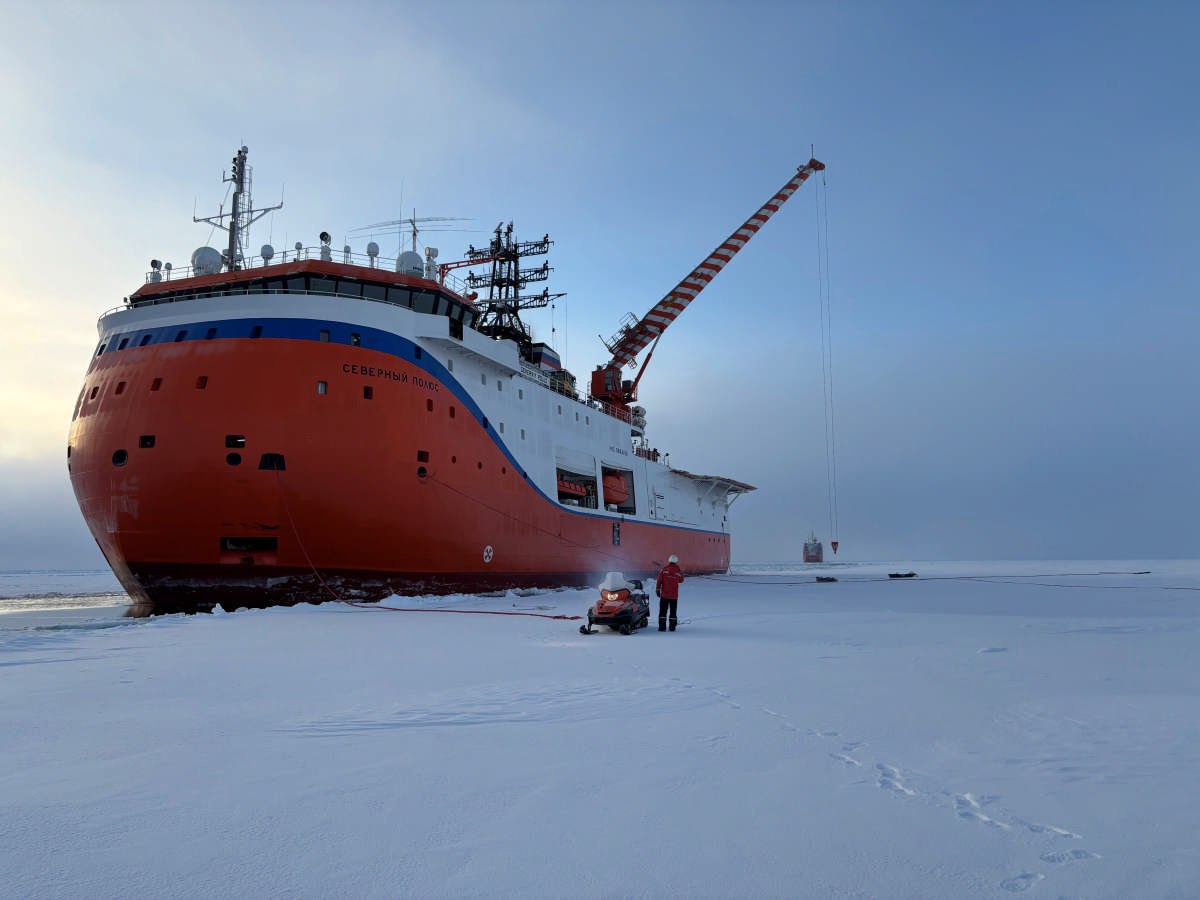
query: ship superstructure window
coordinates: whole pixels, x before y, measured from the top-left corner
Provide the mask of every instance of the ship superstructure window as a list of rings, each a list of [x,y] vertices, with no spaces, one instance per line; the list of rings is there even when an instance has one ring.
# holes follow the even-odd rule
[[[359,346],[361,343],[361,335],[358,333],[354,333],[352,332],[350,336],[350,341],[351,345],[355,346]]]
[[[518,399],[523,399],[523,389],[519,388],[518,391]]]
[[[501,392],[503,389],[503,383],[502,381],[498,379],[496,383],[498,392]]]
[[[141,435],[139,438],[139,448],[147,449],[155,447],[156,439],[156,435]]]
[[[117,385],[114,392],[115,395],[119,395],[123,393],[125,389],[127,382],[121,380]]]
[[[244,448],[246,445],[246,438],[244,435],[236,434],[227,434],[225,437],[225,448]]]
[[[217,327],[210,327],[206,332],[205,336],[205,340],[210,340],[214,339],[217,333]]]
[[[259,470],[269,470],[282,471],[286,470],[285,457],[283,454],[275,453],[265,453],[260,456]]]
[[[520,436],[521,440],[525,440],[526,438],[525,430],[521,428],[520,432]]]
[[[319,340],[322,342],[330,342],[330,329],[321,329],[319,333]]]
[[[89,399],[93,400],[97,397],[99,390],[99,385],[94,386],[89,396]]]
[[[427,399],[426,404],[426,408],[428,412],[433,412],[433,403],[432,399]]]
[[[452,405],[448,407],[449,411],[449,418],[456,418],[456,407]]]
[[[426,450],[417,450],[417,462],[429,462],[429,452]]]
[[[411,291],[406,287],[388,287],[386,299],[389,303],[400,306],[411,307]]]
[[[367,400],[373,399],[373,386],[363,386],[363,398]]]
[[[328,385],[326,381],[318,380],[316,386],[316,393],[319,395],[326,395],[328,392]]]
[[[382,285],[372,284],[363,284],[362,288],[363,298],[382,301],[386,299],[386,287]]]
[[[121,350],[125,349],[128,345],[129,341],[128,337],[121,339],[117,349]]]
[[[454,362],[452,359],[448,359],[446,363],[448,371],[454,372]]]
[[[105,343],[101,343],[98,348],[95,355],[98,356],[102,355],[105,349],[106,345]]]
[[[314,293],[330,294],[335,293],[335,282],[333,279],[314,275],[310,277],[309,284],[309,290]]]
[[[181,342],[186,339],[187,334],[187,330],[180,330],[176,335],[174,339],[175,342]]]
[[[498,429],[499,433],[503,434],[505,429],[504,423],[500,422],[498,426]]]
[[[414,359],[420,360],[423,356],[422,348],[418,347],[414,347]]]
[[[486,385],[487,381],[487,377],[486,373],[481,373],[481,384]]]
[[[261,337],[264,328],[260,325],[256,325],[252,327],[250,335],[251,338],[257,338]]]
[[[150,386],[150,391],[156,391],[160,390],[162,383],[162,378],[158,377],[153,380]]]
[[[144,334],[139,343],[139,347],[143,347],[147,345],[152,339],[152,334]]]

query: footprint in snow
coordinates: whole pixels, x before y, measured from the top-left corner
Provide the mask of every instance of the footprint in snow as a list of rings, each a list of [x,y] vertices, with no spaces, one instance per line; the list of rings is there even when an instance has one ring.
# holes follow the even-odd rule
[[[1028,873],[1028,872],[1014,877],[1005,879],[1000,882],[1000,887],[1006,891],[1015,893],[1026,891],[1037,882],[1045,877],[1039,873]]]
[[[1068,851],[1052,851],[1041,854],[1040,859],[1046,862],[1054,864],[1064,864],[1076,861],[1102,858],[1100,855],[1080,848],[1076,848]]]
[[[1008,648],[1004,647],[986,647],[978,650],[978,653],[998,653],[1007,652]]]

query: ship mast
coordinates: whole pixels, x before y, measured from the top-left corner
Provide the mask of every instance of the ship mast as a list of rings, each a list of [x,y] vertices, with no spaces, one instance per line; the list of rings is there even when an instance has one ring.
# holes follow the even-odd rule
[[[490,246],[483,248],[470,247],[465,259],[479,263],[492,262],[491,272],[468,274],[465,279],[466,286],[472,289],[487,288],[487,298],[479,303],[483,310],[475,328],[494,339],[511,339],[519,345],[523,357],[529,359],[531,352],[532,340],[529,329],[519,316],[522,309],[542,308],[566,294],[549,292],[548,288],[536,294],[520,294],[529,283],[547,280],[552,269],[547,260],[539,267],[521,268],[521,260],[526,257],[547,254],[553,242],[547,233],[541,240],[517,241],[513,238],[513,222],[497,224]]]
[[[223,175],[222,181],[233,183],[230,214],[223,213],[223,209],[215,216],[198,218],[194,216],[192,221],[211,224],[229,233],[228,247],[223,256],[223,262],[227,271],[241,270],[244,256],[243,247],[248,238],[249,226],[267,213],[282,208],[282,200],[278,205],[258,210],[252,208],[251,192],[252,176],[247,162],[248,148],[244,144],[233,158],[231,175]],[[230,223],[223,224],[227,217]]]

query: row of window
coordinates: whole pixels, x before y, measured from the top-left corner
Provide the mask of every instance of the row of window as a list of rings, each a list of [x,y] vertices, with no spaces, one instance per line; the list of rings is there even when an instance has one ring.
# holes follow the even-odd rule
[[[316,273],[301,273],[292,275],[198,288],[163,292],[131,300],[131,305],[135,307],[204,298],[253,294],[318,294],[377,301],[412,309],[419,313],[440,314],[473,328],[478,311],[442,293],[396,285],[365,282],[352,278],[340,278]]]

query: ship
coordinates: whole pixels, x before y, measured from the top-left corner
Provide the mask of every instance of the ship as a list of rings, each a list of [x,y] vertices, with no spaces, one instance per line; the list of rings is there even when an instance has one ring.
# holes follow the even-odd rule
[[[803,563],[823,563],[823,545],[814,532],[812,532],[808,540],[803,543]]]
[[[138,614],[227,610],[330,600],[374,601],[390,596],[586,585],[605,572],[652,573],[674,553],[690,575],[725,572],[730,564],[730,506],[754,487],[739,480],[680,469],[647,438],[647,411],[637,403],[637,387],[654,346],[633,379],[626,370],[814,171],[825,167],[811,159],[642,318],[627,314],[584,390],[551,345],[534,339],[520,312],[543,307],[561,295],[526,287],[549,276],[547,255],[552,239],[518,240],[512,223],[498,225],[486,244],[444,264],[433,247],[417,253],[415,217],[412,248],[385,259],[374,240],[361,252],[335,249],[326,231],[315,245],[249,252],[249,225],[274,208],[254,209],[247,147],[242,146],[231,161],[229,210],[200,220],[229,232],[226,248],[199,247],[185,269],[153,259],[140,287],[97,322],[98,337],[73,414],[67,449],[69,475],[83,518]]]

